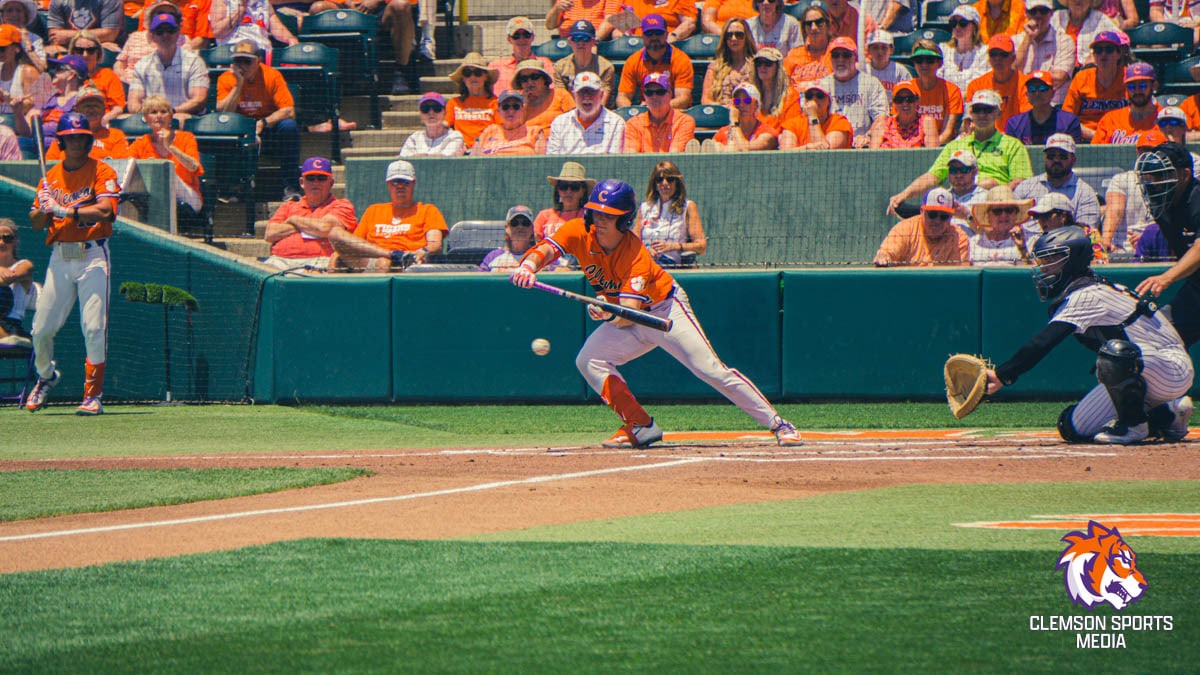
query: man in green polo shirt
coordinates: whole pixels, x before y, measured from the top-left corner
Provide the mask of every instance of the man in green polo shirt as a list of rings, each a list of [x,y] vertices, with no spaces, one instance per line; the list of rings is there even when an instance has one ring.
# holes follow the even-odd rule
[[[980,90],[974,94],[968,107],[974,131],[949,142],[942,150],[930,169],[889,200],[888,214],[897,215],[896,208],[910,198],[924,194],[930,189],[940,185],[947,179],[950,156],[958,149],[968,149],[977,159],[979,173],[977,181],[980,188],[987,189],[1003,183],[1012,188],[1025,179],[1033,176],[1028,150],[1020,141],[997,130],[996,125],[1000,113],[1002,102],[1000,95],[992,90]]]

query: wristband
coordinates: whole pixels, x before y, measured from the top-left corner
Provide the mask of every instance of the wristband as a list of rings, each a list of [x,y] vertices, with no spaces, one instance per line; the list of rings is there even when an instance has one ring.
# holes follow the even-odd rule
[[[525,269],[531,273],[537,273],[536,264],[534,264],[528,259],[519,264],[521,268]]]

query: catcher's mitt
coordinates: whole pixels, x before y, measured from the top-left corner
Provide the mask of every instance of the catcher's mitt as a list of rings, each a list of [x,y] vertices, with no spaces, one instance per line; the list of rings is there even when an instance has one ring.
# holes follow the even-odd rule
[[[947,401],[952,413],[957,419],[961,419],[972,412],[980,404],[987,389],[987,377],[988,363],[979,357],[967,354],[956,354],[949,357],[944,366],[944,376],[946,388]]]

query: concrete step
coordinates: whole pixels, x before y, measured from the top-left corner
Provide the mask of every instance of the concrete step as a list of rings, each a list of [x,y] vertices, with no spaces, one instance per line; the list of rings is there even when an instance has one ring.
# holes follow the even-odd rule
[[[417,129],[384,128],[386,130],[376,131],[353,132],[354,141],[353,148],[373,147],[380,148],[392,148],[394,153],[398,153],[408,136]]]
[[[396,129],[410,129],[415,130],[423,128],[424,124],[421,119],[419,113],[414,109],[410,110],[402,108],[398,109],[395,108],[382,114],[382,119],[383,129],[387,130]]]
[[[446,76],[440,76],[428,77],[421,77],[421,92],[435,91],[447,96],[458,94],[458,85]]]
[[[396,158],[399,151],[399,147],[385,147],[381,146],[375,147],[367,146],[369,147],[358,147],[343,149],[343,159],[374,157]]]

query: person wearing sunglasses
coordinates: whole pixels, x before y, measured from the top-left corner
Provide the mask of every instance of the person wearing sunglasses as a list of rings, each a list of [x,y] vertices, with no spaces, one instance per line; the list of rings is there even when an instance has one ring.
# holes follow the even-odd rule
[[[165,27],[159,23],[159,33],[169,33],[178,47],[186,46],[187,38],[180,30],[183,20],[183,14],[180,8],[168,0],[154,0],[146,3],[141,13],[141,28],[129,35],[113,63],[112,69],[122,81],[128,85],[132,80],[133,69],[140,60],[154,53],[156,48],[153,38],[154,33],[150,27],[156,17],[163,14],[171,15],[173,21],[172,25]]]
[[[623,117],[605,108],[604,103],[608,96],[599,77],[595,73],[585,72],[575,76],[573,84],[575,109],[559,115],[551,124],[547,154],[620,154],[623,149],[626,123]]]
[[[515,205],[508,210],[505,219],[505,245],[492,250],[484,256],[477,269],[482,272],[510,272],[518,266],[523,255],[537,243],[534,232],[534,215],[528,207],[523,205]],[[566,269],[565,258],[561,257],[543,269],[550,271],[557,269]]]
[[[867,63],[863,71],[879,80],[890,100],[893,95],[894,89],[898,83],[913,80],[913,73],[908,67],[893,60],[894,48],[894,41],[890,33],[879,29],[867,37]]]
[[[967,88],[966,97],[971,100],[976,92],[986,90],[994,91],[1000,95],[1002,103],[1000,114],[996,122],[998,128],[1002,129],[1011,117],[1030,108],[1026,93],[1027,76],[1015,69],[1015,49],[1013,40],[1009,35],[994,35],[988,42],[988,61],[991,67],[989,71],[973,80]]]
[[[968,261],[969,241],[965,232],[951,221],[958,207],[953,196],[947,188],[935,187],[924,195],[920,213],[905,219],[893,226],[882,242],[873,260],[875,267],[908,266],[963,265]]]
[[[962,91],[958,86],[938,76],[944,57],[938,45],[931,40],[922,38],[915,43],[911,58],[912,65],[917,74],[913,81],[916,85],[921,99],[919,103],[920,110],[934,118],[938,125],[938,146],[944,145],[956,136],[964,110]]]
[[[848,38],[838,37],[832,41],[829,52],[832,60],[833,72],[821,80],[821,86],[831,94],[832,112],[845,116],[849,121],[854,133],[853,147],[866,147],[869,142],[869,131],[874,123],[888,115],[889,101],[888,95],[882,84],[874,77],[859,70],[855,43]]]
[[[1013,36],[1016,58],[1015,67],[1024,74],[1031,74],[1036,71],[1049,72],[1053,89],[1052,104],[1059,107],[1066,93],[1071,74],[1075,67],[1075,42],[1070,36],[1053,26],[1050,20],[1053,12],[1053,0],[1028,0],[1026,4],[1027,19],[1021,30]]]
[[[1019,140],[1001,132],[995,127],[1002,103],[999,93],[989,90],[980,90],[971,100],[969,110],[973,121],[972,130],[945,145],[929,170],[911,182],[906,188],[889,199],[887,213],[898,216],[897,210],[908,199],[922,194],[945,181],[948,175],[949,160],[955,151],[966,149],[977,159],[979,168],[978,184],[987,190],[1000,183],[1015,189],[1016,185],[1033,176],[1028,150]]]
[[[701,94],[701,104],[726,106],[730,104],[734,88],[739,84],[752,78],[754,66],[753,59],[757,49],[746,20],[739,18],[730,18],[725,24],[720,33],[721,37],[719,41],[715,57],[707,68]]]
[[[933,117],[919,112],[919,93],[914,82],[900,82],[894,88],[892,98],[892,114],[879,118],[872,126],[868,135],[868,147],[875,149],[937,147],[938,135],[937,124]]]
[[[695,141],[695,121],[690,115],[671,107],[672,85],[668,72],[649,73],[643,80],[642,87],[646,110],[626,121],[623,153],[633,153],[683,152],[689,143]]]
[[[98,45],[103,43],[115,51],[119,49],[119,43],[123,39],[125,18],[123,6],[120,2],[102,2],[90,0],[53,0],[47,4],[41,5],[47,9],[46,22],[48,33],[46,48],[48,56],[59,56],[65,53],[70,53],[69,46],[75,36],[87,30]]]
[[[574,108],[574,101],[568,89],[553,87],[554,79],[550,71],[546,69],[541,61],[531,59],[520,63],[511,83],[511,88],[523,93],[525,105],[525,123],[531,128],[537,128],[548,134],[550,125],[557,116]]]
[[[403,269],[412,264],[423,264],[442,251],[444,238],[448,231],[443,214],[435,205],[416,201],[414,197],[417,179],[414,166],[406,160],[395,160],[388,165],[385,177],[390,200],[367,206],[352,235],[346,235],[331,229],[330,240],[335,252],[330,261],[330,269],[344,269],[371,272],[386,272],[393,268]]]
[[[1157,117],[1157,127],[1168,140],[1185,145],[1190,141],[1200,140],[1200,130],[1195,131],[1189,130],[1189,117],[1182,107],[1169,106],[1159,109]],[[1200,157],[1197,157],[1196,153],[1192,153],[1195,165],[1200,166]]]
[[[308,157],[301,167],[301,183],[304,194],[302,199],[283,203],[269,219],[263,238],[271,245],[271,255],[263,262],[279,269],[293,269],[307,264],[322,270],[328,269],[334,250],[331,240],[353,233],[358,225],[353,204],[347,199],[333,195],[333,169],[331,161],[323,157]]]
[[[984,199],[971,207],[975,231],[967,237],[969,242],[967,261],[974,266],[1009,266],[1022,263],[1027,254],[1027,249],[1017,243],[1023,235],[1020,224],[1028,218],[1028,212],[1034,201],[1030,199],[1018,199],[1007,185],[998,185],[987,191]]]
[[[749,29],[759,50],[770,47],[779,51],[781,55],[786,54],[803,43],[804,37],[799,21],[783,11],[784,0],[752,0],[753,16],[748,18]]]
[[[1124,86],[1127,105],[1123,107],[1106,112],[1097,124],[1091,142],[1093,144],[1136,144],[1139,135],[1157,127],[1159,106],[1155,100],[1154,93],[1157,86],[1157,77],[1154,67],[1144,62],[1138,62],[1128,66],[1124,72]]]
[[[1056,134],[1047,138],[1043,154],[1045,171],[1022,182],[1013,190],[1017,197],[1023,199],[1039,199],[1044,195],[1052,192],[1061,194],[1071,203],[1072,223],[1094,230],[1100,226],[1102,215],[1097,193],[1087,182],[1080,179],[1073,171],[1076,161],[1076,146],[1074,140],[1066,134]],[[1028,243],[1032,244],[1042,232],[1032,221],[1025,224]],[[1096,255],[1105,255],[1102,246]]]
[[[734,92],[730,107],[730,124],[719,129],[712,139],[704,141],[701,148],[707,152],[737,152],[771,150],[778,148],[781,131],[774,123],[760,112],[760,93],[754,85],[743,82]]]
[[[532,50],[535,40],[534,24],[528,17],[518,16],[509,20],[506,27],[506,39],[512,49],[510,54],[493,60],[488,63],[488,68],[496,71],[498,79],[492,84],[493,92],[497,97],[504,90],[509,89],[520,64],[525,61],[532,60],[540,61],[545,71],[550,73],[555,65],[549,58],[535,55]]]
[[[1108,31],[1097,34],[1090,48],[1095,57],[1095,68],[1081,68],[1072,79],[1061,109],[1076,115],[1080,120],[1083,140],[1090,142],[1095,133],[1096,127],[1105,113],[1128,105],[1124,84],[1124,72],[1120,64],[1119,48],[1120,38],[1116,32]]]
[[[1054,28],[1068,35],[1073,36],[1076,44],[1076,61],[1080,67],[1094,62],[1093,45],[1101,33],[1112,33],[1114,38],[1119,28],[1109,17],[1094,8],[1092,0],[1064,0],[1065,9],[1055,11],[1051,18],[1051,23]],[[1115,42],[1113,46],[1119,46],[1119,42]]]
[[[662,161],[657,164],[651,172],[644,198],[633,226],[633,233],[641,238],[657,263],[664,267],[681,267],[684,263],[684,256],[688,257],[690,266],[694,266],[694,257],[705,254],[707,247],[707,241],[696,203],[688,198],[686,187],[681,171],[672,161]]]
[[[1030,74],[1025,82],[1026,97],[1030,104],[1030,109],[1011,117],[1005,124],[1005,133],[1016,138],[1026,145],[1043,145],[1052,134],[1064,133],[1070,136],[1077,142],[1082,142],[1082,132],[1080,122],[1074,114],[1053,107],[1051,103],[1054,93],[1053,85],[1054,79],[1050,72],[1038,70]]]
[[[447,127],[455,129],[462,134],[467,152],[470,152],[480,134],[498,118],[498,102],[492,87],[498,81],[499,71],[489,67],[484,57],[479,52],[473,52],[466,55],[457,69],[448,76],[458,87],[458,95],[447,99],[445,122]]]
[[[960,4],[952,13],[948,20],[951,32],[951,40],[938,46],[943,54],[943,64],[939,71],[939,76],[956,85],[964,93],[972,81],[988,72],[989,67],[986,41],[981,37],[980,28],[981,18],[978,10],[970,4]]]
[[[498,121],[485,129],[481,134],[472,152],[472,156],[493,156],[536,155],[545,154],[547,140],[545,128],[531,127],[525,123],[525,102],[523,94],[516,90],[504,90],[498,98]]]
[[[34,307],[36,300],[36,291],[33,285],[33,276],[34,264],[30,260],[18,258],[18,231],[15,222],[9,218],[0,218],[0,342],[11,345],[32,346],[29,331],[24,328],[25,313]]]
[[[423,128],[419,131],[410,134],[400,150],[399,157],[455,157],[464,155],[465,145],[462,133],[455,129],[447,127],[445,123],[446,100],[439,92],[427,92],[418,100],[418,112]]]
[[[81,56],[73,55],[65,55],[61,59],[47,58],[47,72],[53,89],[43,102],[39,111],[30,92],[26,93],[24,97],[12,100],[14,132],[22,139],[22,147],[27,148],[36,156],[37,149],[32,126],[34,113],[40,112],[42,123],[42,136],[45,148],[49,148],[53,141],[58,121],[63,114],[74,111],[77,94],[87,80],[87,64]],[[27,147],[24,139],[29,139]]]
[[[669,45],[666,36],[667,22],[660,14],[648,14],[641,23],[644,46],[627,59],[621,71],[616,100],[618,108],[633,105],[640,90],[639,83],[651,72],[668,72],[674,85],[674,93],[670,105],[679,110],[685,110],[692,106],[692,93],[694,85],[694,68],[690,58],[681,50]]]
[[[843,115],[832,112],[831,93],[820,84],[811,84],[805,91],[800,114],[784,122],[779,142],[779,149],[784,150],[798,149],[807,150],[847,149],[852,147],[854,132],[849,120]]]
[[[124,159],[129,157],[129,142],[122,130],[110,127],[102,121],[105,113],[105,98],[103,92],[87,83],[76,95],[74,110],[87,118],[92,134],[93,140],[88,156],[96,160],[115,159]],[[64,149],[58,144],[51,144],[44,155],[47,162],[59,161],[65,158]]]
[[[783,63],[783,69],[793,87],[798,93],[803,91],[809,83],[816,82],[832,72],[832,61],[828,49],[833,37],[830,15],[823,2],[816,2],[804,10],[800,22],[804,42],[786,53]]]
[[[587,177],[585,167],[577,162],[570,161],[563,163],[558,176],[546,176],[552,188],[552,207],[540,211],[534,220],[534,232],[537,241],[541,241],[553,235],[562,224],[572,219],[582,217],[584,204],[587,198],[597,181]]]
[[[553,71],[554,77],[554,89],[572,93],[572,85],[575,75],[584,72],[593,72],[599,76],[607,92],[616,91],[616,70],[612,62],[596,53],[596,30],[591,22],[584,20],[577,20],[571,27],[568,40],[572,53],[555,62]]]
[[[87,66],[89,82],[104,93],[106,99],[104,119],[106,123],[124,112],[126,101],[126,95],[120,79],[112,69],[100,65],[104,49],[98,37],[90,31],[84,30],[76,34],[68,43],[68,52],[72,55],[82,57]]]
[[[773,47],[766,47],[759,50],[754,57],[755,72],[751,82],[761,94],[759,111],[774,127],[781,127],[784,120],[800,113],[799,97],[782,70],[783,54]]]
[[[175,110],[175,114],[182,119],[190,116],[203,114],[206,108],[210,79],[207,67],[201,58],[192,51],[181,46],[182,37],[176,17],[166,7],[174,7],[169,3],[161,3],[155,8],[163,8],[151,18],[147,34],[154,51],[137,61],[130,71],[127,107],[131,113],[141,112],[144,99],[156,95],[165,96]]]

